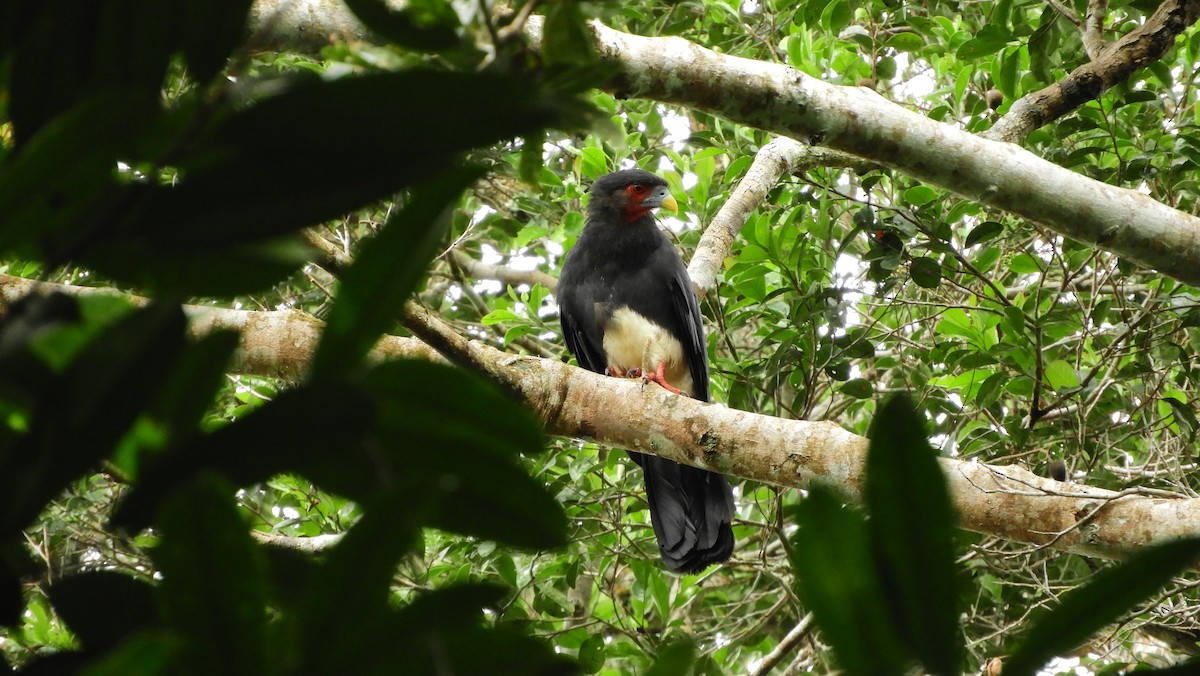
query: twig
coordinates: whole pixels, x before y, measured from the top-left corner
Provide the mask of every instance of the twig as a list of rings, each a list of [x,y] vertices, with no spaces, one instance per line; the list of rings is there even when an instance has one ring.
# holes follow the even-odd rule
[[[802,640],[807,636],[811,628],[813,617],[812,613],[808,613],[780,641],[771,652],[766,655],[756,669],[752,672],[750,676],[764,676],[772,670],[786,656],[797,647]]]

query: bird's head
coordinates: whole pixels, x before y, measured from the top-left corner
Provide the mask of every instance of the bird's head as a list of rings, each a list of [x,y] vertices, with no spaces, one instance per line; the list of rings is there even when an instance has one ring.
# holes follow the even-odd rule
[[[634,222],[656,208],[663,208],[673,212],[678,211],[677,203],[671,195],[666,181],[655,174],[639,169],[629,169],[608,174],[597,180],[591,188],[588,209],[590,216],[601,218],[617,216],[623,222]]]

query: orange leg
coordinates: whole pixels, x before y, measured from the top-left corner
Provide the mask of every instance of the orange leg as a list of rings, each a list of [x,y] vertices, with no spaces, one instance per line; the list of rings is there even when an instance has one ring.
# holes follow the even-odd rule
[[[660,362],[657,366],[656,370],[652,372],[646,372],[643,376],[644,381],[649,382],[655,382],[668,391],[678,395],[684,394],[677,388],[668,383],[665,377],[665,362]]]

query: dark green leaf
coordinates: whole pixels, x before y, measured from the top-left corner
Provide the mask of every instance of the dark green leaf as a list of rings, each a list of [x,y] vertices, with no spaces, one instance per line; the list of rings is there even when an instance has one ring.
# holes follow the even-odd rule
[[[1034,619],[1023,635],[1014,654],[1005,661],[1005,674],[1016,676],[1034,673],[1054,656],[1072,650],[1093,634],[1154,594],[1176,574],[1195,563],[1200,555],[1200,538],[1189,538],[1160,544],[1143,549],[1124,562],[1100,572],[1084,586],[1072,590],[1063,595],[1058,606]]]
[[[969,61],[984,56],[989,56],[1001,50],[1013,36],[1005,27],[989,23],[976,33],[974,37],[964,43],[958,48],[957,57],[960,61]]]
[[[941,271],[941,265],[936,259],[929,257],[919,257],[913,259],[910,264],[910,274],[914,282],[919,286],[926,288],[936,288],[940,283],[942,278]]]
[[[865,379],[858,378],[847,381],[838,388],[840,392],[859,399],[867,399],[872,397],[874,393],[874,389],[872,383]]]
[[[175,3],[156,3],[146,6],[136,3],[108,1],[80,4],[66,0],[46,0],[38,3],[26,3],[28,23],[17,45],[9,76],[10,98],[9,109],[19,142],[24,142],[51,120],[87,97],[103,91],[121,91],[133,98],[143,99],[147,95],[157,96],[173,49],[173,32],[168,29]]]
[[[954,517],[946,484],[935,454],[925,438],[924,419],[906,396],[895,396],[885,403],[872,422],[866,473],[866,502],[870,516],[869,526],[878,574],[882,582],[884,602],[908,647],[930,673],[960,674],[963,647],[958,625],[953,529]]]
[[[994,221],[987,221],[972,229],[965,238],[964,247],[969,247],[989,241],[1004,232],[1004,227],[1001,223]]]
[[[592,635],[587,638],[579,648],[578,656],[578,660],[582,669],[587,673],[597,673],[603,666],[605,661],[606,649],[604,639],[602,635]]]
[[[245,36],[247,16],[254,0],[227,0],[220,2],[183,2],[175,3],[181,13],[178,25],[181,35],[182,46],[191,76],[200,82],[208,82],[224,68],[227,58]]]
[[[338,216],[449,169],[463,150],[579,120],[583,107],[576,99],[545,92],[527,80],[491,74],[409,70],[333,80],[305,80],[226,117],[199,140],[190,154],[179,162],[182,177],[176,187],[155,187],[152,198],[128,227],[155,249],[185,250],[188,246],[212,247],[267,239]],[[312,120],[320,120],[322,133],[313,135]]]
[[[458,43],[457,28],[459,24],[457,16],[449,3],[433,0],[409,3],[402,9],[393,9],[381,0],[346,0],[346,4],[363,23],[375,33],[389,41],[406,48],[423,51],[441,51],[453,48]]]
[[[187,346],[180,361],[149,414],[163,421],[170,433],[178,437],[186,436],[197,431],[203,415],[211,404],[218,389],[224,381],[226,364],[239,345],[240,336],[238,332],[230,330],[217,330],[203,336]]]
[[[247,525],[234,504],[234,487],[225,480],[210,474],[204,474],[176,489],[164,503],[157,526],[163,537],[152,555],[163,579],[159,592],[166,621],[184,638],[183,655],[190,673],[262,674],[266,672],[266,566],[262,553],[250,538]]]
[[[47,296],[31,295],[21,299],[11,306],[0,324],[0,394],[29,405],[52,380],[52,363],[48,365],[35,350],[35,343],[60,328],[77,324],[80,320],[80,312],[76,301],[67,295],[55,293]]]
[[[245,243],[233,241],[180,245],[168,242],[132,240],[111,240],[98,243],[79,255],[79,261],[102,273],[166,295],[201,295],[224,296],[265,291],[314,258],[316,252],[297,235],[288,235],[267,240]]]
[[[1181,432],[1190,439],[1195,437],[1198,428],[1200,428],[1200,423],[1197,422],[1197,418],[1191,407],[1174,396],[1166,396],[1161,399],[1171,408],[1174,419],[1176,423],[1180,428]]]
[[[144,632],[131,637],[98,660],[90,663],[80,672],[80,676],[159,676],[166,673],[170,673],[177,668],[177,652],[180,646],[179,637],[167,632]]]
[[[813,613],[823,639],[833,648],[835,658],[847,675],[860,676],[902,673],[907,661],[896,624],[881,601],[883,595],[872,560],[865,523],[859,515],[842,505],[828,488],[818,485],[810,489],[809,496],[797,507],[798,532],[793,539],[792,562],[804,606]]]
[[[312,364],[312,373],[316,376],[348,371],[358,365],[371,347],[400,314],[402,307],[435,251],[447,224],[450,210],[463,190],[482,174],[478,169],[454,170],[431,182],[414,189],[406,206],[389,220],[379,232],[362,247],[354,263],[343,275],[342,283]]]
[[[89,652],[105,652],[136,632],[155,626],[160,623],[153,588],[147,581],[113,571],[92,571],[71,576],[55,582],[50,588],[48,594],[54,609]]]
[[[690,673],[691,668],[696,659],[697,648],[694,641],[690,637],[684,636],[678,638],[663,646],[659,651],[654,663],[644,672],[644,676],[680,676]]]
[[[5,214],[4,228],[0,228],[0,251],[15,251],[25,257],[34,258],[42,254],[56,259],[93,235],[96,229],[117,200],[118,186],[113,170],[122,155],[133,152],[133,138],[141,133],[157,107],[157,93],[136,98],[125,92],[107,92],[89,97],[67,113],[50,121],[32,138],[26,138],[23,150],[0,171],[0,212]]]
[[[370,373],[366,385],[380,405],[379,441],[381,454],[393,464],[394,481],[387,491],[423,495],[429,501],[420,508],[430,523],[441,528],[531,548],[557,547],[565,543],[567,523],[560,504],[517,461],[519,455],[541,452],[543,442],[538,424],[526,410],[479,379],[458,369],[421,361],[401,361],[382,364]]]
[[[376,655],[389,654],[393,643],[402,641],[403,635],[392,632],[390,624],[389,588],[400,557],[413,546],[420,526],[410,507],[412,499],[393,494],[393,505],[379,500],[328,554],[326,560],[314,574],[301,607],[298,632],[301,662],[310,673],[366,673],[366,664]]]
[[[21,448],[0,460],[0,533],[12,532],[26,525],[65,484],[109,453],[141,413],[148,407],[166,382],[183,349],[186,320],[179,307],[154,304],[130,313],[103,332],[84,349],[57,381],[44,392],[36,404],[29,432],[21,441]]]
[[[594,47],[595,37],[588,27],[579,2],[554,2],[547,7],[544,32],[543,57],[548,67],[589,65],[596,60]]]
[[[362,443],[374,424],[376,412],[371,402],[359,389],[339,382],[323,381],[310,383],[284,392],[249,415],[204,437],[200,437],[160,457],[147,467],[137,484],[125,497],[112,519],[114,525],[137,530],[147,525],[161,500],[180,483],[206,469],[221,473],[239,486],[262,481],[280,472],[295,471],[319,482],[323,479],[331,483],[322,486],[354,497],[365,496],[387,480],[379,475]]]

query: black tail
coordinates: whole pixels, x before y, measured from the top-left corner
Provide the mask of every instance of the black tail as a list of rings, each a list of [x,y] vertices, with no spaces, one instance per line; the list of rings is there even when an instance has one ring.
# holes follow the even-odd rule
[[[724,476],[657,457],[631,452],[630,457],[643,468],[646,492],[654,530],[662,559],[670,570],[690,574],[699,572],[711,565],[729,559],[733,552],[734,540],[731,525],[734,509],[731,487]]]

